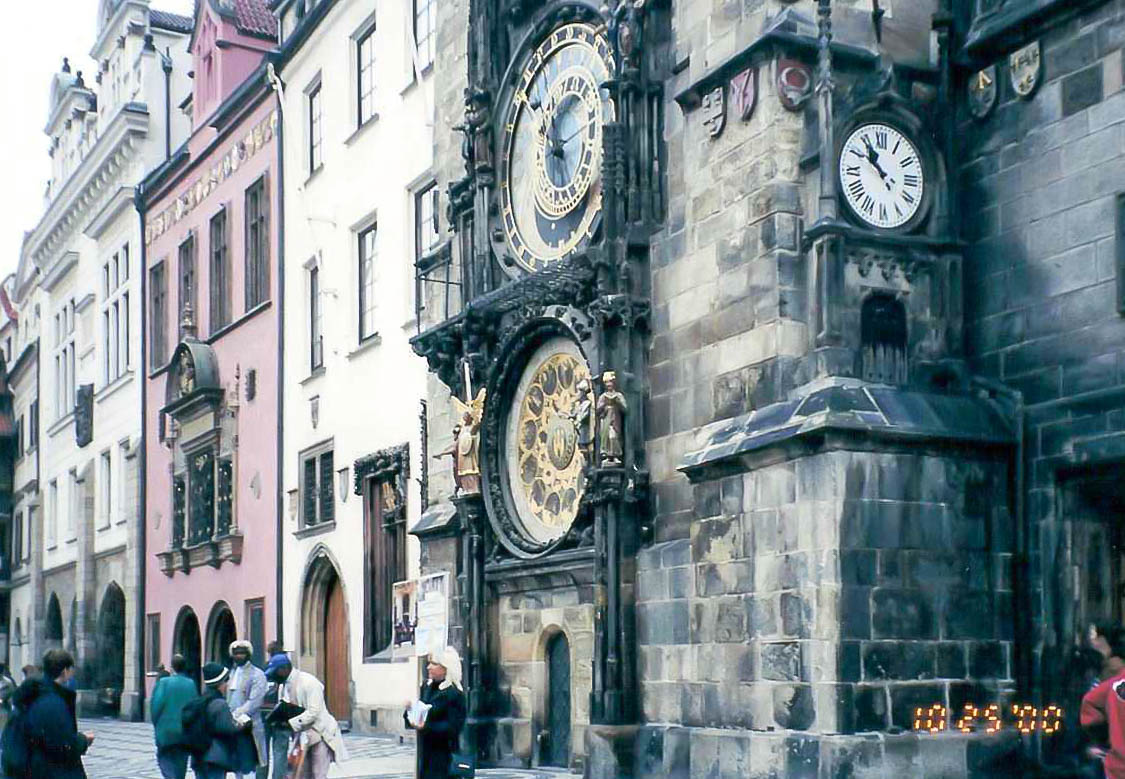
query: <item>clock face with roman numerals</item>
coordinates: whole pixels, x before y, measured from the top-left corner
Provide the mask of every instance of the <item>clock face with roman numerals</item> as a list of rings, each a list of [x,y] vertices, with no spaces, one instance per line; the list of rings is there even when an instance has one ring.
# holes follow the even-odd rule
[[[844,142],[839,160],[839,180],[844,200],[857,219],[869,226],[885,230],[901,229],[912,224],[921,213],[927,184],[923,160],[916,145],[898,129],[885,123],[873,122],[861,124],[850,133]]]

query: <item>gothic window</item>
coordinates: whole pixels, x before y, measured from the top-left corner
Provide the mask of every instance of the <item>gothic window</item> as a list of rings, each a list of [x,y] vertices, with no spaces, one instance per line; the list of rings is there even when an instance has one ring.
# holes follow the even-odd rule
[[[204,451],[191,456],[189,474],[189,543],[193,545],[211,540],[214,529],[214,454]]]
[[[186,496],[186,484],[184,478],[175,478],[173,484],[173,504],[172,527],[172,546],[177,549],[184,544],[185,536]]]
[[[198,315],[197,297],[196,256],[195,237],[193,232],[179,247],[178,254],[179,286],[179,309],[180,339],[184,337],[183,325],[188,307],[192,310],[192,323],[197,319]]]
[[[221,536],[229,533],[233,524],[233,463],[227,459],[221,459],[218,465],[218,492],[216,502],[216,515],[217,535]]]
[[[334,491],[334,454],[330,443],[313,451],[304,453],[301,457],[301,496],[301,527],[309,527],[334,521],[335,496]]]
[[[869,381],[891,384],[904,384],[907,380],[907,325],[905,305],[900,301],[886,294],[873,294],[864,302],[861,312],[862,378]]]

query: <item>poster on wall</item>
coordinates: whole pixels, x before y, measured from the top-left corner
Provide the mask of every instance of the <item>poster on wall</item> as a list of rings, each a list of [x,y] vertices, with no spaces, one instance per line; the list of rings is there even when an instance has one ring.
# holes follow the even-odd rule
[[[449,622],[449,572],[442,572],[421,577],[417,582],[417,616],[414,645],[417,656],[425,656],[443,651],[448,644]]]
[[[393,584],[393,632],[392,657],[416,656],[415,642],[416,630],[418,623],[418,607],[417,600],[418,580],[408,580]]]

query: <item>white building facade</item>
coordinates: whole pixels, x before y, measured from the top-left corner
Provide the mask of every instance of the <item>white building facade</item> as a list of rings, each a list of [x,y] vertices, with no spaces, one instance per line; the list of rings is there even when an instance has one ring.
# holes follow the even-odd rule
[[[28,581],[13,590],[11,636],[20,631],[19,663],[37,662],[45,649],[61,645],[75,652],[79,667],[80,707],[86,712],[113,710],[128,718],[140,717],[138,596],[143,574],[138,523],[140,448],[140,269],[141,235],[133,188],[188,135],[188,119],[172,108],[190,89],[188,42],[192,20],[152,9],[148,0],[101,0],[97,36],[90,53],[99,70],[90,78],[66,65],[53,79],[47,124],[52,167],[43,217],[26,237],[15,284],[15,309],[29,313],[23,347],[37,363],[34,380],[16,371],[16,408],[34,441],[17,463],[18,516],[26,526]]]
[[[391,584],[418,574],[418,544],[408,533],[421,514],[421,401],[425,393],[425,364],[408,346],[415,326],[413,266],[415,259],[436,246],[440,206],[432,171],[433,82],[431,77],[437,0],[404,0],[375,4],[353,0],[278,2],[281,36],[280,80],[283,84],[285,349],[283,489],[286,495],[283,541],[286,645],[300,666],[325,680],[330,710],[361,732],[401,730],[401,701],[415,693],[418,663],[391,656]]]

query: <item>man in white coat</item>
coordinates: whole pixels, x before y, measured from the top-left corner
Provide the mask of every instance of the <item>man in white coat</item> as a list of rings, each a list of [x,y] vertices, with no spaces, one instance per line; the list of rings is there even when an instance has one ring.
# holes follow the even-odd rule
[[[338,722],[329,712],[325,704],[323,684],[313,675],[293,668],[289,657],[284,654],[277,654],[270,658],[266,670],[267,679],[280,683],[280,700],[291,703],[304,709],[302,713],[289,720],[288,724],[300,740],[304,755],[300,770],[294,779],[326,779],[331,762],[343,762],[347,756]]]

